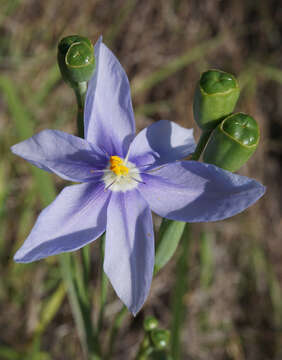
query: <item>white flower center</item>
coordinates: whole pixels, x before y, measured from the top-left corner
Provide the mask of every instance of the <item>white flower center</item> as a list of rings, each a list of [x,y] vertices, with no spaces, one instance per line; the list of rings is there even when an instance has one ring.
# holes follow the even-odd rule
[[[105,184],[105,188],[115,192],[116,191],[120,191],[125,192],[132,189],[136,188],[139,182],[143,182],[140,176],[139,171],[136,166],[132,163],[117,156],[111,156],[109,163],[107,167],[104,171],[104,174],[102,178]]]

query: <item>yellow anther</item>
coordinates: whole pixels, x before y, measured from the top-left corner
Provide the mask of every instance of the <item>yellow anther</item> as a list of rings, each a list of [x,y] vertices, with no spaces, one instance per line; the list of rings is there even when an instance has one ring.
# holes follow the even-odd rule
[[[129,170],[124,164],[123,158],[122,160],[119,156],[111,156],[110,159],[110,170],[114,172],[116,175],[120,176],[124,176],[128,174]]]
[[[123,159],[122,159],[118,156],[111,156],[110,159],[111,166],[113,163],[117,164],[121,164],[123,163]]]

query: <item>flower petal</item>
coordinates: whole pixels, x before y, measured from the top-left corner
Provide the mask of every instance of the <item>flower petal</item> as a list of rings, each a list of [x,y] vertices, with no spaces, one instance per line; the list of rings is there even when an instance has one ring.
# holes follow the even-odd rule
[[[103,190],[104,186],[91,183],[74,185],[65,188],[50,205],[41,212],[31,232],[20,249],[16,253],[14,259],[17,262],[30,262],[63,252],[73,251],[78,249],[93,241],[105,231],[106,225],[106,212],[109,194]]]
[[[80,138],[61,131],[53,130],[45,130],[28,139],[11,147],[11,151],[15,154],[25,159],[34,165],[44,170],[53,172],[65,179],[77,182],[83,182],[93,180],[93,170],[99,168],[105,168],[106,160],[103,154],[99,154],[92,144]]]
[[[154,263],[154,236],[151,212],[147,204],[138,191],[134,190],[133,191],[112,193],[111,199],[108,208],[104,269],[112,284],[117,294],[124,303],[134,315],[139,311],[148,295],[152,279]]]
[[[130,87],[127,76],[120,63],[114,55],[105,45],[100,37],[95,46],[95,53],[96,69],[89,83],[87,92],[84,118],[85,132],[85,138],[89,141],[104,149],[111,155],[118,155],[123,157],[127,154],[128,147],[135,133],[135,125],[130,92]]]
[[[148,161],[148,154],[151,154],[151,160],[155,165],[167,163],[177,160],[181,160],[193,152],[195,148],[195,141],[193,135],[193,129],[186,129],[175,123],[165,120],[161,120],[142,130],[135,138],[130,146],[130,152],[129,159],[136,163],[141,163],[144,161]]]
[[[188,222],[204,222],[220,220],[230,217],[242,211],[254,203],[264,194],[265,190],[264,186],[252,179],[223,170],[213,165],[192,161],[184,161],[165,165],[158,169],[152,171],[148,174],[142,175],[142,178],[145,184],[140,184],[139,189],[142,195],[149,204],[152,210],[161,216],[171,219]]]

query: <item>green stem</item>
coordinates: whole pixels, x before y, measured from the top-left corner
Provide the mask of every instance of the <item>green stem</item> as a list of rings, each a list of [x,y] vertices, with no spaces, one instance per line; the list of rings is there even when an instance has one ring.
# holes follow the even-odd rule
[[[135,358],[135,360],[147,360],[152,352],[153,351],[153,347],[151,346],[150,339],[148,334],[145,334],[144,338],[141,344],[140,345],[138,352]]]
[[[83,330],[84,343],[89,359],[93,360],[97,360],[101,359],[100,353],[101,351],[99,341],[92,322],[91,315],[91,302],[89,292],[89,285],[90,263],[91,259],[90,254],[90,244],[81,248],[81,260],[82,268],[80,271],[80,263],[78,263],[79,258],[75,258],[75,264],[72,285],[71,282],[71,278],[69,278],[69,284],[71,287],[70,296],[74,305],[77,319],[76,321]],[[87,88],[87,82],[81,82],[72,85],[73,90],[74,90],[77,102],[77,133],[79,137],[84,138],[84,107]]]
[[[98,336],[103,326],[104,315],[104,311],[106,302],[108,285],[108,280],[106,275],[102,268],[101,270],[101,285],[100,304],[100,310],[97,330]],[[102,265],[104,261],[105,239],[105,233],[104,233],[101,239],[101,244],[100,242],[101,247],[101,251]]]
[[[204,130],[202,133],[198,143],[196,147],[195,151],[192,155],[192,160],[199,160],[200,157],[207,143],[212,132],[212,130]]]
[[[122,323],[124,319],[124,317],[127,313],[127,309],[124,305],[121,310],[116,314],[111,330],[109,340],[109,349],[107,355],[105,359],[107,360],[111,360],[112,358],[115,343],[119,328],[120,328]]]
[[[200,262],[200,286],[203,291],[208,291],[213,279],[214,271],[213,267],[214,263],[213,255],[212,238],[212,234],[205,231],[203,231],[200,236],[199,248]],[[209,310],[205,308],[199,313],[199,326],[202,332],[206,332],[210,329],[209,316]]]
[[[72,87],[75,93],[77,102],[77,132],[79,137],[83,138],[84,136],[84,109],[85,99],[87,88],[87,82],[81,82],[79,83],[73,84]],[[90,263],[90,245],[86,246],[81,249],[81,253],[83,269],[83,277],[86,290],[87,289],[89,281]]]
[[[81,256],[83,272],[83,277],[84,285],[85,289],[88,290],[89,279],[90,271],[90,260],[91,262],[90,255],[90,245],[85,245],[81,250]],[[89,292],[87,291],[87,295]]]
[[[201,233],[200,238],[200,245],[199,243],[200,249],[200,261],[201,265],[200,270],[200,284],[203,289],[207,289],[211,284],[213,275],[213,268],[214,262],[213,255],[212,238],[212,234],[205,231]]]
[[[181,246],[182,247],[179,260],[177,266],[177,279],[175,293],[173,300],[173,305],[172,328],[171,332],[172,336],[171,341],[171,348],[173,359],[177,360],[181,358],[180,337],[180,333],[184,318],[184,308],[183,299],[185,294],[188,289],[187,278],[188,263],[187,259],[189,251],[190,236],[189,231],[188,224],[186,224],[184,231],[184,235],[182,239]],[[201,136],[197,145],[195,151],[192,156],[192,160],[199,160],[212,132],[212,130],[207,130],[202,132]]]
[[[181,354],[180,343],[180,331],[183,323],[184,317],[184,311],[183,298],[188,288],[187,280],[187,276],[188,264],[187,260],[189,249],[190,237],[188,225],[186,223],[184,231],[184,236],[182,237],[180,257],[177,264],[177,279],[175,293],[173,300],[173,305],[172,328],[171,332],[172,336],[171,341],[171,349],[173,357],[176,360],[180,359]],[[211,134],[212,130],[207,130],[202,132],[201,136],[197,145],[195,151],[192,156],[192,160],[198,161],[208,141]]]
[[[86,94],[87,88],[87,82],[81,82],[74,85],[73,84],[73,89],[75,93],[77,101],[77,122],[78,136],[84,138],[84,107]]]
[[[186,224],[184,235],[182,238],[180,256],[178,260],[176,272],[177,272],[176,282],[176,286],[174,291],[173,300],[171,334],[171,353],[174,360],[181,360],[180,336],[181,330],[185,317],[184,296],[187,291],[188,287],[187,279],[188,265],[188,257],[190,241],[190,232],[188,227]]]

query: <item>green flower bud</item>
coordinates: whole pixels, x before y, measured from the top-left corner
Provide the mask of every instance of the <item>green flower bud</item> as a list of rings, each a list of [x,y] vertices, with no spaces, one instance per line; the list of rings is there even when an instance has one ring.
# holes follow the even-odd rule
[[[199,82],[196,88],[193,107],[194,117],[199,127],[205,130],[213,130],[221,120],[226,116],[232,113],[234,109],[239,96],[239,92],[240,92],[236,78],[232,75],[222,71],[216,70],[208,70],[202,74]]]
[[[150,333],[151,335],[151,339],[154,346],[156,350],[163,350],[167,348],[168,348],[170,339],[170,333],[168,330],[162,329],[155,329]]]
[[[203,157],[204,162],[213,164],[219,167],[232,172],[237,171],[241,166],[245,164],[252,155],[258,146],[260,135],[258,124],[251,116],[241,113],[236,113],[225,118],[216,128],[213,132],[204,152]]]
[[[155,317],[151,316],[147,316],[144,321],[143,326],[145,331],[148,332],[152,331],[153,329],[157,328],[158,324],[158,320]]]
[[[72,85],[73,83],[87,82],[91,77],[95,68],[95,63],[94,50],[93,46],[88,38],[77,35],[74,35],[63,38],[59,43],[58,46],[58,62],[61,73],[64,80]]]

